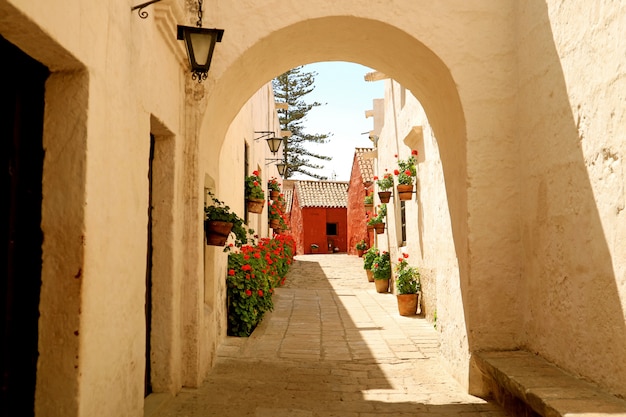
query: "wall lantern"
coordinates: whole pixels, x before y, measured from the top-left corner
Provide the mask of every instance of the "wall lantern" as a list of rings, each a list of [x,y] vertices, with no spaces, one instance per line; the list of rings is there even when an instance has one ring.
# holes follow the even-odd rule
[[[279,175],[284,176],[287,166],[288,165],[283,162],[277,164],[276,165]]]
[[[201,82],[206,79],[209,69],[216,41],[221,42],[224,30],[222,29],[213,29],[203,28],[199,26],[195,27],[177,25],[177,39],[185,41],[188,57],[192,73],[192,79]]]
[[[275,133],[272,131],[255,131],[255,133],[262,134],[260,137],[254,139],[255,141],[267,137],[266,141],[271,152],[274,156],[278,152],[283,141],[282,138],[275,137]]]
[[[177,25],[177,40],[184,40],[192,73],[192,79],[201,82],[206,79],[216,42],[221,42],[224,31],[223,29],[214,29],[202,28],[202,18],[203,14],[202,7],[203,0],[198,0],[198,20],[195,27]],[[131,12],[138,9],[138,15],[143,19],[147,18],[148,14],[144,8],[154,3],[159,2],[163,0],[151,0],[131,8]]]

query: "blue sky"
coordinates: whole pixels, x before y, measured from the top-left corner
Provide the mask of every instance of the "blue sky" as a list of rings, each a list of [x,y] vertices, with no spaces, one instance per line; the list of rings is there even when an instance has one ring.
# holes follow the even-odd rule
[[[303,98],[308,103],[316,101],[327,104],[315,108],[309,112],[303,124],[307,133],[332,133],[329,142],[323,145],[308,145],[309,149],[314,152],[334,157],[332,161],[321,161],[325,168],[314,172],[339,181],[349,181],[355,147],[371,147],[372,143],[368,138],[368,134],[361,134],[373,130],[373,118],[365,118],[365,111],[373,108],[372,99],[384,97],[384,86],[383,81],[371,82],[364,82],[364,75],[374,70],[361,65],[344,62],[324,62],[306,65],[303,70],[309,72],[317,72],[314,91]],[[310,177],[297,174],[291,179],[311,179]]]

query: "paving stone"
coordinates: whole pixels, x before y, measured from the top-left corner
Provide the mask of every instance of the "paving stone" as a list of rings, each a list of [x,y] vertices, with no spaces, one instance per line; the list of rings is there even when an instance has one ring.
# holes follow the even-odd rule
[[[151,417],[245,417],[336,417],[427,416],[508,417],[498,406],[467,394],[445,371],[440,362],[438,335],[432,325],[419,317],[403,317],[398,315],[395,295],[376,293],[373,283],[368,282],[362,267],[362,259],[344,254],[299,256],[287,278],[286,285],[276,290],[274,311],[266,315],[262,323],[249,338],[229,337],[219,346],[215,364],[203,386],[195,390],[185,389]]]

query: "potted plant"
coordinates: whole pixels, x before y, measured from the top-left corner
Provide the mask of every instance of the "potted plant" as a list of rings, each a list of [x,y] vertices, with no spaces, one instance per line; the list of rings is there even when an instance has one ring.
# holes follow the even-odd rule
[[[255,170],[253,173],[245,178],[245,194],[247,205],[247,211],[254,213],[262,213],[265,201],[265,195],[263,190],[261,186],[262,181],[259,175],[259,172]]]
[[[311,251],[313,253],[317,253],[319,248],[319,245],[315,243],[314,243],[310,245]]]
[[[407,259],[409,255],[405,253],[398,259],[399,263],[395,266],[396,278],[396,282],[397,298],[399,314],[403,316],[408,316],[415,315],[417,310],[420,289],[421,289],[420,275],[417,268],[408,265]]]
[[[235,246],[240,247],[248,242],[248,233],[254,233],[253,229],[246,229],[243,219],[236,214],[230,211],[230,207],[225,205],[222,201],[218,200],[210,191],[209,195],[213,201],[212,205],[205,206],[205,229],[207,245],[224,246],[231,232],[235,237]]]
[[[391,267],[390,254],[386,251],[382,251],[374,260],[372,266],[372,270],[374,277],[377,293],[384,293],[388,292],[389,284],[389,280],[391,276]]]
[[[383,234],[385,227],[385,223],[384,221],[386,217],[387,212],[387,208],[386,204],[381,204],[378,211],[377,215],[372,217],[368,220],[367,225],[372,227],[376,230],[376,234]]]
[[[355,246],[357,253],[359,257],[362,257],[364,252],[367,248],[367,245],[364,239],[361,239]]]
[[[364,254],[363,259],[364,263],[363,267],[366,271],[369,282],[374,282],[374,278],[372,270],[373,262],[380,254],[379,250],[375,246],[371,246]]]
[[[277,178],[273,177],[268,181],[268,188],[270,195],[270,199],[274,200],[278,200],[281,190],[280,185],[278,182]]]
[[[282,211],[280,206],[275,200],[269,204],[268,218],[269,222],[269,226],[273,229],[281,229],[283,224],[282,220]]]
[[[398,165],[399,169],[394,170],[394,175],[398,176],[398,183],[397,188],[399,200],[411,200],[413,191],[413,183],[416,176],[416,157],[418,153],[417,150],[412,150],[411,156],[405,160],[398,159]]]
[[[364,205],[366,210],[369,209],[371,209],[373,206],[373,200],[374,196],[373,194],[369,194],[364,197]]]
[[[379,189],[378,193],[381,203],[388,203],[390,199],[391,193],[390,189],[393,187],[394,183],[393,176],[389,173],[385,173],[382,179],[379,179],[376,175],[374,178]]]

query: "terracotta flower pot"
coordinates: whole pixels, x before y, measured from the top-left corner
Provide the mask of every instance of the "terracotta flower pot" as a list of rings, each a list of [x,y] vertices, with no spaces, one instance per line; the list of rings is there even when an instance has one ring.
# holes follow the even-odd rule
[[[280,192],[278,191],[270,191],[270,199],[273,200],[277,200],[279,198],[280,194]]]
[[[401,316],[410,316],[415,315],[417,310],[418,294],[397,294],[398,311]]]
[[[276,219],[271,219],[269,222],[269,224],[270,228],[275,229],[281,229],[280,220]]]
[[[381,203],[388,203],[390,200],[391,195],[391,191],[379,191],[378,193]]]
[[[257,214],[262,213],[265,201],[264,199],[254,199],[250,198],[246,200],[247,204],[247,210],[248,212],[257,213]]]
[[[233,223],[220,221],[205,221],[205,228],[207,245],[220,246],[224,246],[233,227]]]
[[[399,184],[398,186],[397,184],[397,189],[399,200],[403,201],[407,201],[412,199],[413,193],[413,185],[407,185]]]
[[[389,279],[375,279],[375,283],[376,289],[378,293],[387,293],[389,288]]]
[[[367,278],[368,278],[368,282],[374,282],[375,280],[373,274],[374,273],[370,270],[366,270]]]
[[[361,249],[357,249],[357,253],[358,257],[362,257],[364,252],[365,251]]]
[[[374,225],[374,226],[376,233],[376,234],[380,234],[384,233],[385,225],[385,223],[378,223]]]

